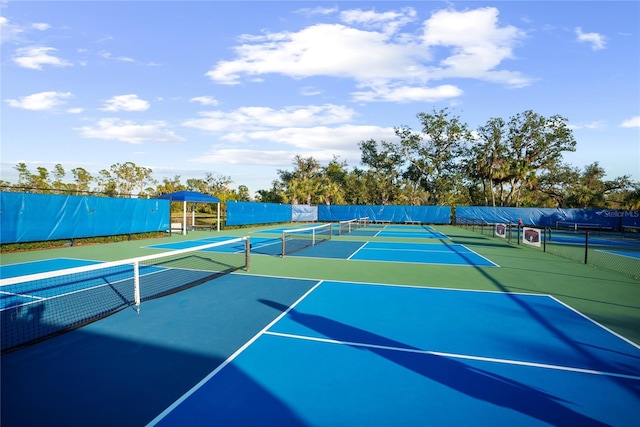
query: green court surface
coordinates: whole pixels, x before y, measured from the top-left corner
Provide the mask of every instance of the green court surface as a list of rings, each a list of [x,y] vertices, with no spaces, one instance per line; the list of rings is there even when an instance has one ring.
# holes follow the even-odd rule
[[[463,245],[494,265],[444,265],[401,261],[401,257],[391,262],[360,261],[338,258],[304,256],[304,249],[297,256],[251,255],[249,271],[241,270],[176,294],[141,303],[140,314],[130,308],[81,328],[2,355],[2,426],[56,425],[146,425],[241,350],[319,283],[332,282],[365,288],[365,284],[403,285],[420,288],[488,291],[492,293],[535,294],[548,295],[601,327],[605,333],[634,347],[624,365],[633,373],[640,369],[637,353],[640,342],[640,281],[615,273],[453,226],[435,226],[433,230],[448,238],[418,238],[398,233],[379,234],[355,233],[331,237],[337,241],[378,242],[404,242],[437,245]],[[2,255],[2,266],[61,258],[89,261],[111,261],[159,253],[158,245],[244,235],[263,239],[269,226],[222,231],[197,231],[148,240],[84,246]],[[353,309],[330,315],[331,321],[309,316],[309,308],[300,303],[300,311],[291,311],[289,321],[315,322],[316,331],[327,325],[366,336],[385,323],[359,325],[348,319],[356,312],[365,317],[381,308],[370,302],[357,307],[358,293],[354,293]],[[550,304],[544,318],[535,318],[535,324],[542,324],[568,347],[594,352],[609,351],[581,336],[568,339],[561,320],[559,305]],[[284,343],[273,354],[282,351],[282,356],[297,361],[296,353],[286,353],[292,341],[284,341],[276,326],[257,340],[253,351],[248,351],[226,370],[227,376],[252,357],[265,360],[255,349],[275,341]],[[273,392],[256,394],[266,407],[299,421]],[[387,358],[398,368],[429,359],[443,361],[422,350],[417,359],[404,361],[403,355],[394,353]],[[470,330],[495,318],[490,312],[483,321],[482,307],[473,302],[473,318],[464,319]],[[533,407],[523,409],[515,400],[510,406],[528,419],[552,421]],[[403,339],[375,344],[368,357],[401,347]],[[469,309],[455,314],[436,304],[444,316],[430,311],[433,321],[445,318],[454,323],[456,316],[465,316]],[[638,375],[634,374],[621,387],[630,395],[638,396]],[[526,313],[531,305],[511,299],[517,309],[502,313],[515,317],[518,310]],[[407,379],[422,384],[436,379],[435,371]],[[359,357],[364,351],[335,346],[330,351]],[[314,348],[322,344],[307,338],[309,350],[306,361],[317,358]],[[451,415],[442,420],[460,419],[461,410],[452,399]],[[493,343],[505,347],[528,341],[528,337],[515,337],[512,342]],[[402,390],[405,384],[397,384],[395,373],[385,380]],[[423,328],[438,336],[438,326],[429,324]],[[396,323],[398,337],[409,331]],[[541,343],[534,351],[551,355]],[[420,294],[427,306],[433,298]],[[565,402],[554,403],[552,408],[565,407]],[[331,360],[320,358],[315,362],[330,364]],[[304,356],[307,347],[295,347]],[[311,364],[301,375],[314,371]],[[421,314],[416,305],[413,320]],[[336,307],[345,300],[323,306]],[[534,384],[538,377],[533,376],[527,380]],[[335,316],[345,316],[339,325]],[[448,425],[465,425],[463,420]],[[254,379],[265,373],[257,370]],[[487,374],[485,380],[498,377]],[[285,382],[282,393],[288,393]],[[438,382],[446,385],[451,379]]]

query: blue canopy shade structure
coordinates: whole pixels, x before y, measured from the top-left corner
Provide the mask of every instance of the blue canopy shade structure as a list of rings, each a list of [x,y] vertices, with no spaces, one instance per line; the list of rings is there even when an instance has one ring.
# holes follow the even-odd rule
[[[168,199],[172,201],[176,201],[204,203],[220,203],[220,199],[209,195],[198,192],[192,191],[179,191],[173,193],[165,194],[158,197],[160,199]]]
[[[187,234],[186,226],[187,222],[187,202],[198,203],[217,203],[217,231],[220,231],[220,199],[203,193],[192,191],[179,191],[174,193],[164,194],[158,197],[160,199],[167,199],[173,202],[183,202],[183,214],[182,233]],[[195,218],[192,219],[192,225],[195,221]],[[194,211],[191,215],[195,215]]]

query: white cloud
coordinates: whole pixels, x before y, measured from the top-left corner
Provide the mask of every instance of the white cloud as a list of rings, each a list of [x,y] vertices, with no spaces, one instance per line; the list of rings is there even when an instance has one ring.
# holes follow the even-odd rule
[[[275,33],[262,36],[242,36],[243,44],[235,48],[238,59],[230,61],[221,61],[206,74],[215,81],[225,84],[236,84],[242,75],[254,76],[272,73],[284,74],[294,78],[301,78],[319,75],[350,78],[360,81],[396,78],[402,75],[418,75],[421,66],[412,59],[416,51],[408,46],[398,46],[388,43],[388,37],[381,33],[365,31],[339,24],[317,24],[295,33]]]
[[[640,128],[640,116],[636,116],[622,122],[620,126],[622,127],[629,128],[633,128],[637,127]]]
[[[105,102],[105,106],[101,110],[108,111],[144,111],[150,108],[149,102],[141,99],[135,94],[129,94],[123,95],[115,96]]]
[[[214,106],[218,105],[218,101],[212,97],[210,96],[201,96],[199,97],[194,97],[189,100],[191,102],[197,102],[205,106]]]
[[[290,152],[279,150],[270,151],[247,149],[235,149],[215,148],[208,153],[190,160],[195,163],[212,164],[248,165],[265,166],[273,166],[275,167],[289,165],[293,156]]]
[[[79,114],[83,112],[84,111],[83,108],[71,108],[66,110],[66,112],[70,114]]]
[[[331,158],[331,153],[338,155],[353,152],[360,156],[360,151],[357,145],[361,140],[371,138],[388,140],[396,138],[394,128],[385,128],[369,125],[344,125],[332,127],[326,126],[302,127],[294,127],[260,130],[244,132],[240,131],[224,135],[219,139],[230,142],[239,142],[245,144],[270,142],[308,150],[325,150],[326,154],[322,160],[327,160]]]
[[[577,27],[575,30],[576,35],[579,42],[585,42],[591,44],[592,50],[600,50],[605,49],[606,45],[606,38],[602,35],[598,33],[583,33],[581,28]]]
[[[7,18],[0,16],[0,43],[14,42],[20,39],[21,35],[24,31],[20,26],[9,21]]]
[[[113,36],[109,35],[105,35],[105,36],[95,41],[99,44],[103,43],[108,42],[115,40],[115,39]]]
[[[100,53],[99,51],[99,56],[106,59],[118,61],[123,62],[127,62],[132,63],[136,61],[132,58],[124,56],[113,56],[111,52],[105,51],[101,51]]]
[[[369,91],[361,91],[352,93],[354,100],[367,102],[380,101],[400,103],[411,102],[435,102],[447,99],[455,98],[461,96],[463,92],[460,88],[452,85],[442,85],[431,88],[427,87],[412,87],[408,86],[394,87],[384,87],[374,88]]]
[[[581,129],[598,130],[605,129],[607,124],[603,121],[595,121],[593,122],[576,124],[572,124],[568,125],[569,128],[574,130]]]
[[[123,62],[133,64],[146,66],[153,67],[159,66],[162,64],[155,62],[142,62],[135,59],[131,57],[125,56],[116,56],[112,54],[112,53],[108,51],[103,50],[99,52],[98,51],[97,55],[107,60],[114,61]]]
[[[44,23],[35,23],[28,25],[22,25],[11,22],[5,17],[0,16],[0,43],[5,43],[10,42],[14,43],[19,42],[23,42],[23,35],[25,35],[32,30],[44,31],[49,29],[51,25]]]
[[[266,107],[243,107],[233,111],[212,111],[200,113],[200,118],[191,119],[184,122],[184,126],[195,128],[211,132],[228,132],[238,129],[244,130],[263,129],[278,127],[290,127],[303,126],[326,125],[350,122],[355,114],[354,110],[346,107],[330,104],[325,105],[293,106],[277,109]]]
[[[71,66],[72,63],[59,58],[52,54],[58,50],[52,47],[38,46],[29,46],[31,47],[18,48],[15,52],[12,60],[20,66],[26,68],[38,70],[43,70],[42,65],[48,65],[62,67]]]
[[[63,92],[47,91],[29,95],[18,99],[7,99],[6,101],[10,106],[35,111],[51,110],[56,106],[64,103],[66,99],[73,95],[69,92]]]
[[[442,85],[432,89],[428,83],[434,79],[463,78],[481,79],[516,87],[528,86],[532,80],[518,71],[497,69],[506,60],[514,58],[513,50],[526,35],[523,31],[513,26],[500,26],[497,8],[482,8],[460,12],[453,10],[437,11],[423,23],[423,34],[414,31],[400,32],[401,28],[417,18],[414,9],[380,13],[373,11],[349,10],[339,14],[345,24],[318,23],[294,32],[265,33],[261,35],[243,35],[234,50],[236,59],[219,61],[206,75],[220,84],[238,84],[242,78],[257,79],[267,74],[275,73],[298,79],[314,76],[327,76],[352,79],[362,91],[354,92],[357,100],[371,99],[384,100],[380,93],[399,93],[406,90],[416,102],[434,98],[434,91],[445,89],[449,91],[448,97],[455,92],[452,85]]]
[[[306,157],[311,156],[322,162],[329,162],[335,155],[351,163],[359,163],[361,154],[358,145],[361,140],[369,138],[391,140],[396,138],[394,129],[376,126],[351,124],[356,113],[351,109],[340,105],[326,104],[325,105],[291,106],[278,109],[263,107],[246,107],[231,111],[213,111],[200,113],[201,117],[183,122],[184,126],[200,129],[209,132],[216,133],[220,144],[213,147],[210,152],[191,161],[196,162],[218,164],[254,164],[284,166],[289,165],[294,154],[300,154]]]
[[[301,95],[306,96],[314,96],[319,95],[323,93],[323,90],[320,89],[312,86],[305,86],[300,89],[300,91]]]
[[[399,28],[416,19],[417,15],[416,11],[412,8],[404,8],[401,12],[393,11],[378,13],[373,10],[367,11],[363,11],[359,9],[345,11],[340,14],[342,21],[348,24],[362,25],[366,28],[376,29],[380,29],[387,34],[392,34],[397,32]]]
[[[365,139],[370,138],[389,141],[396,139],[394,129],[375,126],[344,125],[335,127],[320,126],[307,128],[285,128],[246,132],[239,132],[227,134],[221,138],[224,144],[216,145],[207,153],[191,160],[198,163],[225,164],[249,164],[285,167],[290,165],[294,155],[299,154],[304,157],[312,157],[322,163],[326,163],[332,160],[336,156],[350,164],[356,164],[360,163],[361,153],[358,143]],[[265,146],[273,144],[284,149],[264,150]],[[241,148],[229,148],[232,144],[241,145]]]
[[[338,8],[336,7],[326,8],[328,7],[317,7],[313,8],[303,8],[296,11],[298,13],[308,17],[315,15],[329,15],[338,12]]]
[[[430,48],[446,47],[450,49],[447,55],[439,61],[439,66],[431,71],[433,76],[441,78],[448,77],[460,78],[461,77],[483,79],[519,86],[528,84],[528,79],[517,72],[494,70],[505,60],[513,58],[513,50],[519,42],[526,35],[523,31],[513,26],[500,27],[498,20],[499,11],[495,8],[488,7],[460,12],[453,10],[441,10],[434,13],[429,20],[425,21],[423,38],[424,44]]]
[[[105,118],[98,121],[95,126],[88,126],[76,128],[80,133],[82,137],[109,140],[118,140],[134,144],[139,144],[147,142],[154,142],[175,143],[184,142],[185,139],[177,135],[172,131],[166,129],[167,125],[164,121],[153,121],[142,124],[138,124],[134,122],[115,118]]]
[[[33,23],[32,25],[31,23],[31,28],[41,31],[44,31],[49,29],[50,28],[51,28],[49,24],[45,23]]]

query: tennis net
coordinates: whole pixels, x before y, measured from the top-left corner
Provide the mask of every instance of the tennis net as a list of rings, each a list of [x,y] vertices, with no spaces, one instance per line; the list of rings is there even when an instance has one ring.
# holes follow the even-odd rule
[[[295,229],[283,230],[282,233],[282,256],[313,246],[331,239],[332,233],[332,223],[315,226]]]
[[[612,229],[611,227],[607,227],[600,224],[586,223],[568,222],[556,221],[556,229],[558,230],[579,232],[590,231],[611,231]]]
[[[350,219],[352,220],[347,220],[339,221],[338,226],[338,234],[341,235],[350,233],[358,227],[358,220],[356,219]]]
[[[78,327],[110,315],[125,308],[134,306],[139,310],[141,302],[173,293],[201,284],[236,270],[249,268],[250,243],[248,236],[224,241],[158,254],[49,272],[9,278],[0,280],[0,308],[1,352],[17,348]]]

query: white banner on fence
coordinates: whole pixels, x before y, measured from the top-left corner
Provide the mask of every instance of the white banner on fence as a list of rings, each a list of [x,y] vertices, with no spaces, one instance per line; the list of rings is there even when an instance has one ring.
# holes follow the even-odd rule
[[[523,230],[523,238],[522,243],[530,245],[540,247],[542,238],[540,229],[524,227]]]
[[[311,222],[318,221],[318,206],[313,205],[309,205],[294,204],[292,207],[292,222]]]
[[[504,224],[498,223],[500,224],[495,224],[495,228],[494,233],[496,237],[505,238],[506,236],[507,227],[506,224]]]

